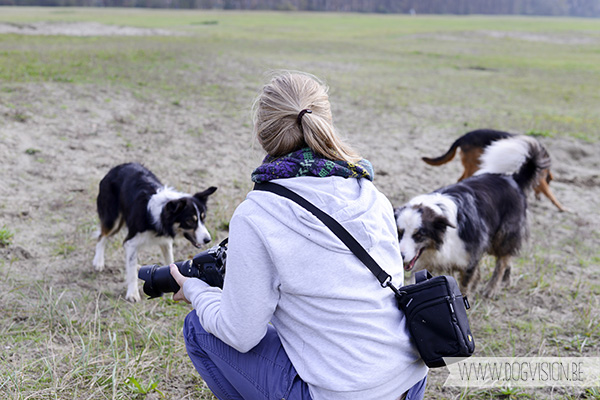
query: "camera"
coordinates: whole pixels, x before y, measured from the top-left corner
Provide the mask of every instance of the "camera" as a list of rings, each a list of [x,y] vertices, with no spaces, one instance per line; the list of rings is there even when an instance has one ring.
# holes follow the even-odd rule
[[[226,259],[227,243],[228,239],[225,239],[218,245],[196,255],[191,260],[181,261],[175,263],[182,275],[197,278],[202,280],[211,286],[222,288],[224,280]],[[142,266],[138,273],[138,277],[144,281],[143,292],[151,298],[159,297],[168,292],[176,293],[180,288],[170,272],[170,267],[156,264]]]

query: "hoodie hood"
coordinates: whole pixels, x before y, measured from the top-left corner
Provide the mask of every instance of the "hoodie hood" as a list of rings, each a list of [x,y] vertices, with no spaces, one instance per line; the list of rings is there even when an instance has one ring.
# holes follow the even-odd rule
[[[389,206],[389,212],[393,214],[393,210],[391,204],[379,191],[375,189],[372,182],[365,179],[334,177],[323,178],[315,177],[295,177],[271,181],[286,187],[295,192],[309,201],[335,219],[354,236],[357,241],[367,250],[377,244],[378,238],[385,237],[390,228],[392,231],[396,228],[381,226],[382,203]],[[327,249],[339,252],[350,252],[347,246],[326,226],[315,216],[301,206],[291,200],[271,192],[253,191],[248,194],[247,199],[255,203],[267,213],[284,225],[309,240]],[[386,202],[381,201],[382,196]]]

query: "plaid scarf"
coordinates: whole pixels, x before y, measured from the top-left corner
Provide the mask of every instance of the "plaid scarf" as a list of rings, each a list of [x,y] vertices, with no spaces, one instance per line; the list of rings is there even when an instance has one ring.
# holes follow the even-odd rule
[[[365,178],[372,181],[374,176],[372,165],[368,160],[363,159],[356,163],[351,163],[344,161],[334,161],[321,158],[309,148],[302,149],[277,158],[269,156],[265,157],[262,164],[252,172],[252,181],[257,183],[269,181],[274,179],[307,176],[319,177],[340,176],[347,178]]]

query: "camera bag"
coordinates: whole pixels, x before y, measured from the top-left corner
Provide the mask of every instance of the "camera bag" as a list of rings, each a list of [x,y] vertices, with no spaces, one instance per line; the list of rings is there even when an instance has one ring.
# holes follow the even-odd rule
[[[426,270],[415,271],[415,283],[398,288],[395,292],[399,308],[403,310],[406,316],[407,324],[419,352],[429,368],[441,367],[445,365],[444,357],[461,358],[470,357],[474,351],[474,342],[470,327],[466,310],[470,308],[467,298],[462,296],[456,281],[452,276],[438,276],[434,277]]]
[[[440,276],[432,277],[426,270],[416,271],[415,276],[415,283],[397,288],[392,283],[392,279],[345,228],[329,215],[298,194],[280,185],[270,182],[255,184],[254,190],[268,191],[292,200],[309,211],[325,224],[367,267],[375,276],[383,288],[388,287],[395,293],[399,309],[405,313],[407,327],[423,360],[429,368],[444,367],[448,361],[443,358],[452,358],[454,362],[472,355],[474,351],[474,341],[470,328],[466,310],[470,307],[466,297],[462,296],[455,279],[451,276]]]

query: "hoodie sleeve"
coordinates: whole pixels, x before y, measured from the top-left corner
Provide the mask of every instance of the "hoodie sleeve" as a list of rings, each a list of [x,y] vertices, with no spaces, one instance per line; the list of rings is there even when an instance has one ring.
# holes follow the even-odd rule
[[[230,222],[229,241],[227,253],[226,272],[223,290],[210,287],[200,280],[190,279],[184,285],[184,293],[195,309],[202,325],[206,331],[211,333],[240,352],[247,352],[259,343],[264,336],[279,299],[277,275],[263,237],[257,227],[238,209]]]

